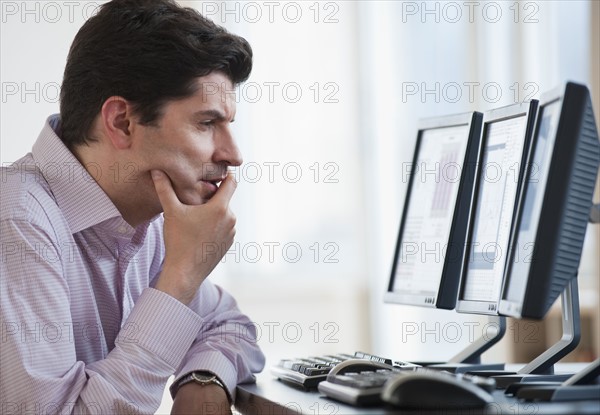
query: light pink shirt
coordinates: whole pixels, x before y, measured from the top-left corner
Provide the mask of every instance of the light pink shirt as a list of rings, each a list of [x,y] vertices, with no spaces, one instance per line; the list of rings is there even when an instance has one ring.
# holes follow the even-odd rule
[[[91,413],[108,414],[130,412],[152,413],[158,408],[167,379],[175,373],[177,379],[194,370],[210,370],[223,381],[232,397],[237,383],[254,381],[253,373],[263,369],[264,357],[256,343],[256,333],[249,319],[240,312],[231,296],[207,279],[189,307],[153,287],[160,272],[164,254],[161,216],[134,229],[126,223],[112,202],[86,170],[60,140],[60,119],[51,115],[30,153],[10,166],[1,168],[0,195],[0,401],[2,414]],[[114,179],[126,180],[127,171],[101,171],[88,166],[95,174],[121,174]]]

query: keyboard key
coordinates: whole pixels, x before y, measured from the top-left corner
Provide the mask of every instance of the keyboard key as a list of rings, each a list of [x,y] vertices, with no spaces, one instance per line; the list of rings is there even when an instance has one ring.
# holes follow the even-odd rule
[[[362,352],[356,352],[353,358],[357,358],[369,360],[376,361],[387,364],[392,365],[393,361],[390,359],[373,355]]]

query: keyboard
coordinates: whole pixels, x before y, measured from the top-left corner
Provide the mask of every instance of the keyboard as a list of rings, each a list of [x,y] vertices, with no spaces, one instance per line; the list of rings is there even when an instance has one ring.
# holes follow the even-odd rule
[[[459,374],[419,367],[409,370],[399,367],[385,367],[381,365],[369,367],[360,364],[358,360],[347,360],[328,373],[327,379],[318,385],[318,391],[331,398],[355,406],[370,406],[385,403],[398,404],[397,393],[391,391],[398,389],[399,379],[419,382],[417,386],[418,393],[424,394],[425,398],[417,401],[427,405],[427,394],[434,391],[420,386],[429,385],[434,386],[440,385],[447,391],[454,394],[461,392],[470,394],[462,396],[463,400],[470,397],[475,405],[483,404],[491,402],[491,393],[496,387],[494,379],[464,374]],[[436,402],[437,407],[443,407],[444,401]]]
[[[314,356],[302,358],[290,359],[283,359],[276,365],[271,368],[271,373],[281,380],[294,386],[301,387],[305,389],[316,389],[319,383],[326,380],[328,375],[332,369],[341,363],[352,360],[361,360],[371,362],[379,363],[388,368],[411,370],[419,366],[408,362],[398,361],[358,351],[353,354],[345,354],[345,353],[330,355]]]

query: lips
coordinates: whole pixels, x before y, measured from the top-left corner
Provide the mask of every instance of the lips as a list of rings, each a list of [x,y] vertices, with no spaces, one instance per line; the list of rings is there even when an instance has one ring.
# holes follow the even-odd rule
[[[226,178],[224,177],[219,177],[221,178],[205,179],[201,180],[204,182],[209,183],[217,187],[219,186],[221,182]]]
[[[218,177],[214,178],[206,178],[201,180],[201,181],[210,192],[213,193],[217,191],[220,184],[224,179],[224,177]]]

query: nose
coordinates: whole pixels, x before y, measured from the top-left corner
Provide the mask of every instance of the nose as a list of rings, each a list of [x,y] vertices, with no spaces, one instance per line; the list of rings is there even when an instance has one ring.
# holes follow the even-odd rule
[[[213,156],[213,161],[216,163],[221,163],[230,166],[240,166],[243,162],[242,155],[229,128],[225,128],[222,134],[217,137],[215,152]]]

